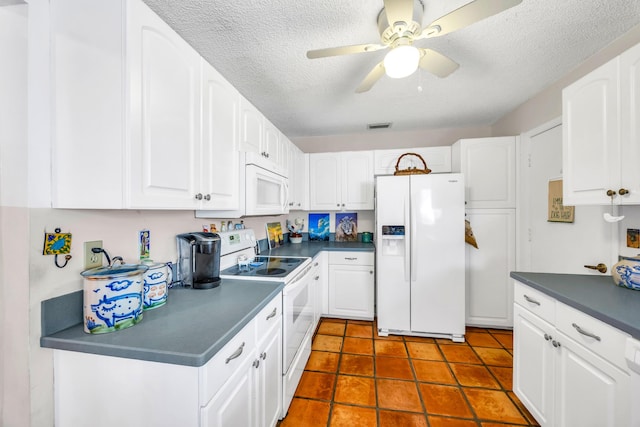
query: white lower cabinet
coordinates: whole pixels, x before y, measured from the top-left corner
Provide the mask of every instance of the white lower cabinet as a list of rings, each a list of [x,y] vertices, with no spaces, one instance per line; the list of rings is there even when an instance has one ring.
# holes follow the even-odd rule
[[[269,304],[202,367],[194,367],[61,350],[54,350],[55,425],[59,427],[73,427],[87,425],[102,427],[135,425],[161,427],[183,426],[188,427],[274,427],[281,416],[282,382],[282,295],[278,294]]]
[[[329,257],[328,304],[328,315],[337,317],[372,320],[374,316],[374,254],[369,252],[330,252]]]
[[[328,268],[326,259],[327,257],[326,252],[320,251],[312,260],[312,275],[314,294],[314,324],[312,330],[316,329],[321,317],[328,309],[323,309],[323,307],[327,306],[327,295],[328,295],[326,283],[327,283]]]
[[[603,427],[631,426],[631,380],[624,361],[625,342],[628,335],[600,321],[537,292],[531,288],[515,282],[513,388],[515,393],[542,426],[572,427],[576,426]]]

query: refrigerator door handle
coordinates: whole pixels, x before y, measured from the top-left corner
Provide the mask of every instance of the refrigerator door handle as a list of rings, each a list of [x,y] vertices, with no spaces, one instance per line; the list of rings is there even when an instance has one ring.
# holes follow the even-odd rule
[[[410,269],[411,281],[416,281],[417,277],[417,265],[416,246],[415,242],[417,239],[415,238],[416,222],[416,217],[415,212],[413,212],[413,204],[411,200],[407,203],[409,204],[409,208],[410,228],[406,234],[405,239],[409,239],[410,259]]]
[[[404,258],[405,264],[404,269],[405,281],[411,281],[411,264],[412,260],[410,256],[411,250],[410,233],[411,227],[406,227],[410,229],[405,231],[404,241],[405,245],[405,254]],[[411,204],[410,206],[410,200],[406,199],[404,201],[404,224],[408,226],[410,223],[411,216],[410,213]]]

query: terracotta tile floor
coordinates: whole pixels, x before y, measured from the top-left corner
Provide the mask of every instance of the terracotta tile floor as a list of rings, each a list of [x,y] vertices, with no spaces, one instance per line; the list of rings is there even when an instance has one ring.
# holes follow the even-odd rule
[[[312,353],[287,415],[279,425],[285,427],[329,426],[432,427],[479,427],[534,426],[538,425],[511,390],[512,374],[512,332],[494,329],[466,328],[466,343],[454,343],[450,340],[404,336],[379,337],[376,332],[375,322],[368,322],[323,318],[317,330],[312,344]]]

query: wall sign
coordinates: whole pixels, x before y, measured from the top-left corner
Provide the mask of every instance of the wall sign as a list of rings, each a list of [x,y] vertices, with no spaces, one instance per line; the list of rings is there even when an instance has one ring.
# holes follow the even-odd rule
[[[563,206],[563,183],[562,179],[549,180],[548,199],[548,222],[559,222],[572,223],[574,222],[575,208],[574,206]]]

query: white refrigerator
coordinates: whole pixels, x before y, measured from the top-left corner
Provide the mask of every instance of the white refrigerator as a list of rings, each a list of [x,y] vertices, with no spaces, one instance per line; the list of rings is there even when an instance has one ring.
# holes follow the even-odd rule
[[[464,341],[465,327],[465,249],[464,220],[464,183],[462,174],[428,174],[430,175],[376,176],[376,263],[377,325],[379,335],[397,334],[448,338],[458,342]]]

